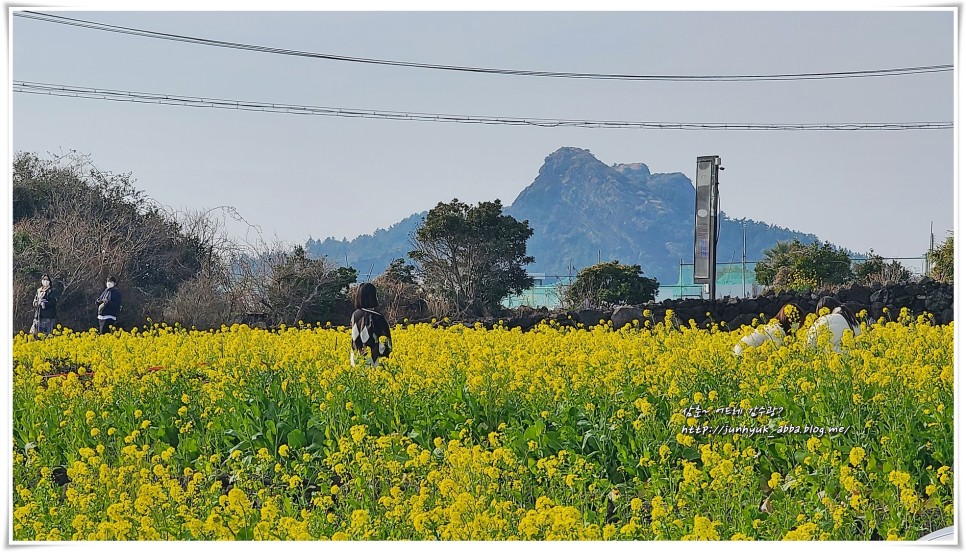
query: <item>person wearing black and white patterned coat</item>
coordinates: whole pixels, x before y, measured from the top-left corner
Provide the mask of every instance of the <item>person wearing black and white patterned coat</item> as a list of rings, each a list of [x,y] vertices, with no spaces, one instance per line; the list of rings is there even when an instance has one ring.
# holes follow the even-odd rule
[[[356,356],[365,357],[368,351],[371,357],[372,364],[377,367],[380,358],[389,356],[392,349],[392,343],[389,325],[384,316],[375,310],[378,306],[375,286],[370,283],[363,283],[359,287],[354,299],[356,309],[351,316],[352,345],[350,355],[351,365],[356,366]]]

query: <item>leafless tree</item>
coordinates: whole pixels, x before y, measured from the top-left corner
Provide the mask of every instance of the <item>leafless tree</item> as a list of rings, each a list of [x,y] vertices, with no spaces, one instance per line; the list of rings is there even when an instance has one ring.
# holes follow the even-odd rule
[[[402,259],[398,259],[388,266],[386,271],[375,278],[372,282],[376,287],[382,312],[391,325],[400,322],[405,318],[422,318],[429,307],[423,296],[423,292],[415,280],[413,266],[406,266]],[[443,317],[450,306],[446,305],[438,305],[434,314]]]
[[[50,273],[59,292],[58,315],[69,327],[80,327],[94,319],[94,301],[108,275],[116,275],[130,323],[141,323],[145,317],[207,328],[242,320],[247,316],[269,316],[277,323],[318,317],[355,277],[354,270],[335,267],[325,260],[308,259],[302,247],[290,247],[278,240],[267,243],[258,227],[247,223],[233,208],[225,206],[204,210],[173,212],[135,190],[130,175],[100,172],[87,156],[72,152],[49,161],[32,154],[18,154],[14,164],[14,322],[19,327],[29,323],[30,299],[40,273]],[[231,220],[248,226],[244,236],[233,235],[228,229]]]
[[[58,316],[74,327],[88,322],[94,314],[94,300],[103,288],[104,279],[109,275],[116,275],[124,300],[125,312],[136,312],[133,322],[160,311],[166,296],[197,270],[197,256],[190,239],[182,234],[177,224],[162,207],[135,189],[129,174],[116,174],[99,171],[87,156],[73,152],[46,162],[28,154],[18,156],[15,166],[15,196],[21,199],[21,211],[15,215],[14,230],[15,240],[14,263],[14,279],[29,281],[40,271],[50,274],[59,293]]]
[[[294,324],[300,321],[318,320],[329,312],[330,305],[355,278],[355,270],[337,267],[325,259],[309,259],[303,247],[298,246],[291,250],[276,242],[267,250],[262,252],[254,264],[257,277],[254,281],[258,287],[257,295],[276,323]]]
[[[167,302],[165,309],[165,320],[179,323],[185,327],[211,328],[242,319],[247,307],[242,295],[238,277],[232,268],[251,247],[230,234],[227,227],[227,218],[245,222],[234,208],[227,206],[219,206],[205,210],[186,210],[172,213],[183,234],[194,240],[199,250],[199,269],[191,279],[183,283]]]

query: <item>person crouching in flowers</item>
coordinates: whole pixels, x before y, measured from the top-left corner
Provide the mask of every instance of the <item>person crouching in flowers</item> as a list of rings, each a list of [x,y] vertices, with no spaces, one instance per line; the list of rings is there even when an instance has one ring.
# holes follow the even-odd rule
[[[774,342],[777,346],[781,346],[786,335],[793,334],[800,326],[802,319],[802,313],[798,306],[793,303],[788,303],[781,308],[775,318],[775,322],[758,328],[750,334],[742,338],[739,343],[734,346],[734,355],[741,356],[745,349],[757,347],[768,341]]]
[[[827,330],[831,332],[829,344],[831,349],[836,352],[841,352],[842,336],[846,330],[852,331],[855,337],[861,335],[862,331],[859,323],[850,310],[833,297],[825,296],[818,301],[816,308],[816,314],[820,316],[809,329],[806,339],[807,345],[813,348],[817,346],[819,333]]]
[[[378,366],[379,359],[391,355],[392,343],[389,324],[383,316],[375,310],[378,306],[376,290],[374,285],[368,282],[360,285],[354,297],[354,305],[356,309],[351,316],[352,345],[350,353],[350,361],[352,365],[356,366],[356,355],[366,356],[368,347],[373,366]]]

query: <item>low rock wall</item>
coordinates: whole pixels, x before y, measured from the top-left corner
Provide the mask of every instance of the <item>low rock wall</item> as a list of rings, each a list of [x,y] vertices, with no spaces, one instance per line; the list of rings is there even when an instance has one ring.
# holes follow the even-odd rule
[[[782,306],[790,302],[797,304],[805,313],[814,312],[819,298],[828,295],[835,297],[856,315],[864,309],[873,320],[883,316],[893,320],[904,306],[915,316],[924,313],[931,313],[938,324],[947,324],[953,321],[953,286],[926,278],[918,282],[883,286],[875,284],[871,286],[854,285],[825,293],[793,293],[768,291],[760,296],[747,299],[726,297],[717,300],[713,306],[708,299],[689,298],[668,300],[640,305],[620,306],[610,310],[585,309],[574,311],[552,311],[545,309],[518,308],[502,322],[509,328],[518,327],[525,331],[545,320],[554,320],[562,325],[589,327],[610,321],[617,329],[636,320],[642,324],[644,310],[650,310],[652,319],[662,320],[667,310],[672,310],[678,320],[686,324],[693,319],[701,328],[724,321],[730,329],[736,329],[762,315],[767,319],[774,317]],[[469,327],[480,321],[487,326],[500,322],[494,319],[465,322]]]

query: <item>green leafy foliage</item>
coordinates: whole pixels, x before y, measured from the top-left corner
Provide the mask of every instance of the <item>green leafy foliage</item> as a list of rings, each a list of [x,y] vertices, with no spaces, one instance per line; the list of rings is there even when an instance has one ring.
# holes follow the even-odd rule
[[[17,539],[48,538],[55,527],[62,539],[95,539],[94,522],[83,532],[71,523],[81,515],[102,519],[122,492],[136,498],[142,486],[185,487],[184,502],[163,494],[150,504],[153,524],[140,525],[141,512],[130,511],[127,538],[214,539],[200,529],[211,514],[236,516],[221,526],[224,538],[250,538],[257,527],[283,530],[269,511],[304,520],[302,538],[327,538],[355,527],[358,537],[417,540],[447,538],[437,524],[416,525],[406,516],[391,518],[384,503],[415,505],[434,489],[421,513],[436,510],[445,521],[467,513],[507,516],[508,522],[474,538],[537,538],[522,531],[535,514],[570,511],[568,523],[599,540],[606,525],[618,539],[682,539],[691,533],[695,515],[714,520],[720,537],[741,534],[763,541],[822,534],[831,540],[914,539],[952,523],[954,510],[954,328],[900,314],[898,321],[876,321],[839,355],[805,346],[805,327],[780,348],[764,347],[735,359],[730,348],[745,331],[680,331],[669,323],[674,313],[644,331],[580,330],[544,322],[531,332],[408,325],[393,334],[405,346],[375,367],[352,371],[347,365],[344,329],[266,331],[239,327],[207,333],[156,327],[104,339],[91,334],[65,335],[39,341],[22,335],[13,339],[11,437],[14,534]],[[351,522],[359,509],[378,513],[378,525]],[[742,409],[693,418],[684,407],[693,404],[709,411]],[[686,434],[683,428],[728,429],[724,434]],[[251,507],[227,509],[224,494],[228,499]],[[83,467],[96,454],[102,468]],[[761,430],[762,434],[730,433],[739,428]],[[650,513],[661,525],[639,524]]]
[[[871,249],[866,257],[865,261],[860,262],[855,264],[855,280],[860,283],[865,284],[878,283],[885,284],[906,282],[912,277],[911,272],[897,261],[893,260],[887,263],[882,256],[876,254]]]
[[[440,203],[429,212],[412,237],[413,250],[408,255],[419,264],[416,270],[425,289],[447,301],[453,314],[488,315],[500,310],[500,301],[511,294],[520,292],[534,284],[523,267],[534,261],[533,257],[527,255],[527,240],[534,233],[528,223],[503,214],[500,200],[482,202],[472,207],[455,199],[449,203]]]
[[[780,242],[772,248],[765,251],[763,259],[756,265],[755,271],[757,283],[795,289],[812,289],[823,286],[844,284],[853,277],[850,258],[847,251],[837,248],[828,242],[821,244],[817,241],[806,245],[796,239],[789,242]]]
[[[643,303],[654,299],[659,287],[658,280],[643,276],[641,265],[624,265],[615,260],[610,262],[600,263],[584,269],[579,272],[574,282],[568,289],[566,293],[568,301],[574,306],[588,303],[592,306],[601,307],[622,303],[627,304]]]
[[[939,281],[948,282],[953,282],[954,266],[954,238],[951,232],[946,240],[936,249],[931,252],[930,259],[932,266],[930,273],[931,277]]]
[[[395,282],[407,284],[416,284],[415,269],[414,265],[406,264],[403,258],[397,258],[392,261],[383,274],[384,279]]]

